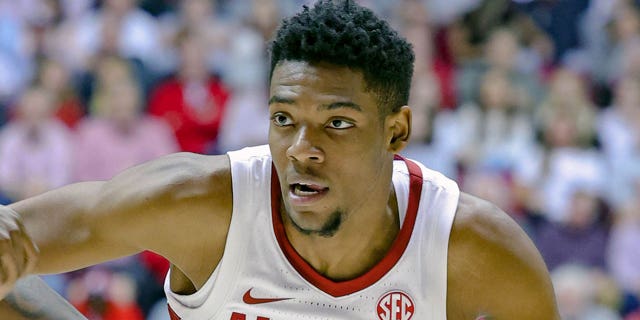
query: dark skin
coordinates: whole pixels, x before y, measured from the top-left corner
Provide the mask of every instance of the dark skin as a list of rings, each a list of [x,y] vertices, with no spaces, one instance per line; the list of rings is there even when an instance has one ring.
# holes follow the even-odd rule
[[[319,272],[332,279],[348,279],[362,274],[380,260],[394,239],[399,229],[397,206],[391,206],[395,201],[391,180],[393,154],[405,145],[406,137],[397,138],[395,144],[387,144],[396,136],[408,135],[410,114],[408,107],[386,118],[382,125],[375,97],[366,91],[360,74],[345,71],[335,72],[323,66],[317,68],[301,62],[289,62],[276,68],[272,77],[270,111],[272,122],[269,139],[275,166],[279,175],[284,204],[283,219],[288,237],[302,256]],[[295,195],[290,192],[292,184],[300,181],[316,184],[326,189],[320,198],[310,202],[303,199],[295,202]],[[335,212],[340,212],[342,222],[332,237],[325,237],[314,232],[320,231]],[[312,232],[308,234],[299,231],[293,224]],[[385,134],[380,136],[380,131],[384,126]],[[327,81],[331,75],[335,81]]]
[[[282,187],[283,207],[281,211],[287,235],[294,248],[320,273],[334,280],[350,279],[366,272],[382,258],[397,235],[399,228],[397,201],[391,181],[393,156],[407,145],[411,126],[411,110],[406,105],[396,112],[381,113],[374,93],[367,90],[361,73],[342,67],[302,62],[280,62],[273,72],[270,91],[270,147]],[[68,271],[144,250],[153,250],[172,262],[171,289],[184,295],[200,289],[220,261],[231,217],[232,202],[230,164],[227,156],[207,156],[177,153],[128,170],[109,181],[82,183],[65,187],[12,205],[27,231],[10,233],[26,242],[31,239],[40,247],[34,273],[44,273]],[[503,212],[482,200],[463,194],[460,198],[449,244],[447,309],[449,319],[473,319],[488,314],[495,319],[559,319],[548,273],[536,249],[521,229]],[[23,275],[35,258],[24,259],[25,249],[2,250],[2,263],[18,270],[17,275]],[[13,287],[12,277],[3,283],[5,289]],[[42,219],[43,214],[57,219]],[[369,228],[359,228],[364,222]]]

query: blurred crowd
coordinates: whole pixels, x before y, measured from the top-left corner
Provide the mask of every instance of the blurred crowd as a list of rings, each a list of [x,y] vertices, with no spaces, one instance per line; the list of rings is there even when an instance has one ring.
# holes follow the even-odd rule
[[[413,111],[413,138],[405,154],[458,181],[464,191],[491,200],[518,221],[538,246],[551,272],[563,319],[576,320],[640,319],[640,0],[359,0],[385,18],[412,43],[417,57],[410,101]],[[177,151],[218,154],[245,146],[267,143],[267,44],[282,18],[298,11],[305,0],[0,0],[0,202],[6,204],[73,182],[109,178],[128,167]],[[162,287],[169,263],[149,251],[70,274],[46,276],[45,280],[90,319],[168,319]]]

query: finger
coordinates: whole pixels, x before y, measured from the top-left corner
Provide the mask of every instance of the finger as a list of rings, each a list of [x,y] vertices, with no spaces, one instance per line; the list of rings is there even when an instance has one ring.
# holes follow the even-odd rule
[[[0,298],[4,298],[12,289],[13,285],[10,281],[10,280],[7,275],[7,270],[9,269],[5,265],[4,259],[0,259]],[[9,247],[5,245],[4,247]]]
[[[10,236],[10,232],[15,230],[19,230],[19,226],[14,219],[7,219],[7,217],[2,217],[4,216],[0,215],[0,239],[4,240],[6,239],[10,239],[11,235]]]
[[[12,256],[7,254],[3,254],[0,258],[1,263],[5,274],[5,278],[3,282],[6,285],[13,287],[18,278],[18,271],[15,260]]]
[[[1,259],[4,257],[10,257],[13,255],[13,251],[12,244],[10,239],[0,241],[0,284],[5,285],[9,281],[8,272],[8,268],[6,265],[5,260]]]
[[[11,251],[6,253],[10,253],[13,260],[19,277],[23,274],[26,264],[26,254],[24,251],[25,236],[18,230],[10,232],[11,238]]]
[[[17,274],[13,259],[10,255],[4,254],[0,257],[0,270],[2,270],[2,282],[0,286],[0,300],[7,296],[13,289],[17,280]]]

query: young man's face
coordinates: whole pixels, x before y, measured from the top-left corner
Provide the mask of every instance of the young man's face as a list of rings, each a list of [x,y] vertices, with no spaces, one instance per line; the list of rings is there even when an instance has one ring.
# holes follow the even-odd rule
[[[285,61],[278,64],[274,69],[271,81],[269,110],[271,118],[269,141],[271,151],[281,187],[283,204],[289,218],[299,231],[312,234],[331,235],[337,231],[344,220],[354,211],[368,209],[373,199],[388,198],[390,185],[392,158],[394,151],[392,142],[396,128],[394,115],[381,118],[375,95],[366,91],[362,74],[343,67],[325,64],[313,64],[297,61]]]

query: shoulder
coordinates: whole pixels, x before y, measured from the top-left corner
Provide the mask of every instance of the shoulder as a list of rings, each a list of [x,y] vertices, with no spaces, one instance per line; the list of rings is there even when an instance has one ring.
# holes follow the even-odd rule
[[[557,319],[557,313],[554,295],[547,269],[539,253],[532,242],[521,228],[508,215],[491,203],[467,194],[462,193],[460,199],[450,238],[448,260],[448,291],[447,308],[451,319],[472,319],[484,313],[499,319]]]

